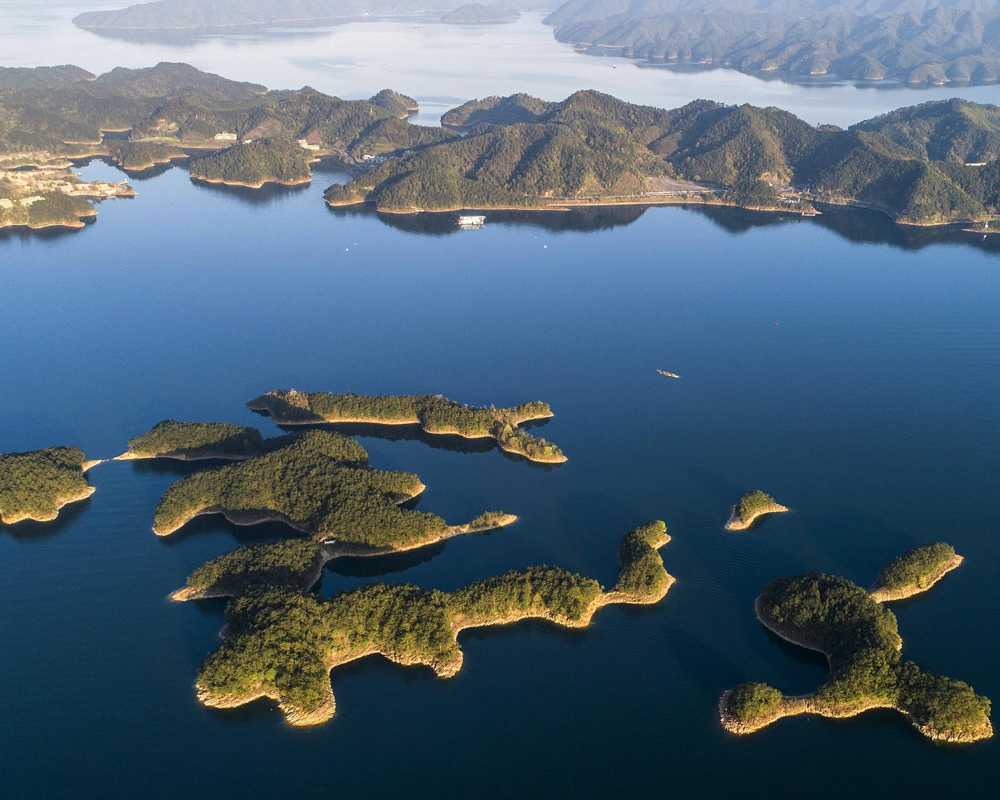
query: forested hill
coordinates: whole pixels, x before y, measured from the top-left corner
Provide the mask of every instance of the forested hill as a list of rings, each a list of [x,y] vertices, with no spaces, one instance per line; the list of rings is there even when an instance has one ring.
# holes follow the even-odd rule
[[[899,221],[925,224],[984,218],[996,212],[1000,201],[999,136],[1000,108],[955,101],[929,103],[862,123],[847,131],[829,126],[813,127],[782,109],[724,105],[701,100],[671,111],[630,104],[589,90],[554,104],[523,95],[473,101],[445,114],[443,124],[466,129],[468,135],[380,165],[346,186],[331,186],[326,198],[334,205],[366,200],[387,211],[466,208],[535,207],[573,202],[636,201],[649,196],[658,178],[683,179],[720,188],[723,201],[753,207],[780,207],[778,192],[797,186],[810,199],[835,202],[858,202],[884,210]]]
[[[626,55],[642,59],[711,62],[750,72],[779,70],[800,75],[831,74],[853,79],[896,79],[917,83],[955,81],[995,82],[1000,74],[1000,6],[992,0],[761,0],[568,0],[547,18],[558,40],[597,46],[624,48]]]
[[[460,0],[211,0],[159,0],[155,2],[135,4],[121,9],[85,12],[75,18],[74,23],[81,28],[99,30],[155,29],[159,30],[213,28],[346,19],[372,14],[412,14],[429,11],[438,13],[451,10],[460,4]]]
[[[291,91],[272,91],[255,84],[232,81],[182,64],[162,63],[149,69],[115,69],[96,78],[72,67],[0,73],[0,156],[20,155],[30,163],[57,156],[115,155],[116,148],[102,142],[102,130],[127,131],[132,145],[142,145],[144,156],[156,161],[156,148],[175,155],[179,148],[193,148],[200,154],[259,139],[294,140],[311,153],[336,155],[346,161],[416,148],[455,137],[447,131],[411,125],[400,119],[416,107],[416,101],[394,92],[381,92],[369,101],[347,101],[307,88]]]

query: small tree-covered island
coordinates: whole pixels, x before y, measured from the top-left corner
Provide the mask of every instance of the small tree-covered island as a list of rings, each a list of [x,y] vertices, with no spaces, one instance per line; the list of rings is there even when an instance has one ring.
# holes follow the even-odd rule
[[[10,525],[29,520],[41,522],[55,521],[61,508],[69,504],[81,501],[91,496],[96,489],[86,481],[85,472],[100,461],[88,461],[82,451],[75,447],[62,446],[21,453],[0,454],[0,523]]]
[[[357,423],[381,425],[418,425],[428,434],[454,435],[466,438],[494,438],[504,451],[541,463],[563,463],[568,459],[558,447],[542,438],[536,438],[518,427],[523,423],[551,418],[553,414],[548,404],[541,402],[528,402],[512,408],[472,407],[435,395],[416,396],[412,395],[378,396],[301,392],[294,390],[277,390],[262,395],[248,402],[249,409],[269,414],[276,423],[283,426],[316,424]]]
[[[330,670],[376,653],[400,665],[429,665],[440,678],[457,674],[464,660],[457,638],[464,629],[510,624],[533,617],[567,627],[585,628],[599,608],[611,604],[657,604],[675,581],[665,570],[658,549],[669,541],[664,523],[656,521],[631,532],[621,543],[619,579],[616,588],[606,592],[597,581],[551,566],[532,567],[483,580],[453,592],[421,589],[411,585],[373,584],[326,599],[304,592],[318,576],[316,557],[305,543],[246,548],[213,561],[193,574],[188,583],[237,597],[227,605],[225,639],[220,649],[204,660],[197,678],[197,698],[207,706],[230,709],[264,697],[274,700],[292,725],[316,725],[330,720],[336,708],[330,681]],[[176,595],[174,599],[190,599],[191,595]]]
[[[826,654],[831,678],[810,695],[790,697],[763,683],[746,683],[724,693],[720,701],[721,724],[732,733],[749,735],[788,715],[815,714],[827,717],[850,717],[878,707],[899,710],[923,735],[938,741],[968,743],[992,737],[989,699],[979,695],[964,682],[922,671],[915,663],[901,659],[902,644],[895,615],[881,604],[886,597],[877,588],[872,594],[844,578],[809,572],[800,576],[773,580],[756,600],[755,607],[759,621],[775,634],[796,645]],[[894,586],[903,598],[925,591],[941,576],[944,563],[956,565],[954,550],[947,545],[939,544],[913,550],[888,566],[875,586]]]
[[[779,504],[771,497],[759,489],[750,491],[741,497],[738,503],[734,506],[730,517],[725,526],[726,531],[740,531],[749,529],[758,518],[768,514],[788,512],[788,508]]]

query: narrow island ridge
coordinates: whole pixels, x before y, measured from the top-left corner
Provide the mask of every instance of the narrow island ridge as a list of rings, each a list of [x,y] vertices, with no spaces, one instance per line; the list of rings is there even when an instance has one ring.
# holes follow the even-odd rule
[[[532,567],[483,580],[451,593],[408,585],[373,584],[326,599],[290,589],[288,585],[253,586],[228,604],[226,636],[221,647],[202,662],[196,685],[198,701],[215,708],[234,708],[265,697],[275,701],[289,723],[298,726],[318,725],[331,719],[337,709],[329,677],[332,669],[376,653],[399,665],[427,665],[441,678],[451,677],[461,669],[464,658],[457,639],[462,630],[512,624],[532,617],[570,628],[586,628],[599,608],[616,603],[644,605],[660,602],[673,583],[657,551],[670,540],[663,522],[656,521],[631,532],[621,544],[619,581],[615,589],[606,593],[597,581],[551,566]],[[215,581],[226,577],[226,569],[216,571]],[[232,564],[237,573],[246,565]]]
[[[293,389],[271,391],[252,400],[246,405],[252,410],[269,414],[276,423],[283,426],[349,423],[360,423],[380,425],[418,425],[428,434],[455,435],[465,438],[494,438],[504,451],[541,463],[558,464],[568,460],[559,447],[541,438],[537,438],[518,428],[522,423],[550,418],[554,415],[547,403],[529,402],[512,408],[470,407],[440,396],[430,395],[367,396],[363,395],[300,392]]]
[[[746,493],[733,508],[731,515],[725,526],[726,531],[740,531],[749,529],[758,518],[767,514],[789,512],[788,508],[779,504],[770,496],[758,489]]]
[[[869,593],[847,579],[809,572],[799,576],[771,581],[754,603],[759,622],[787,642],[826,654],[831,677],[810,695],[788,697],[767,684],[746,683],[724,693],[719,704],[721,722],[729,732],[740,735],[753,733],[784,717],[809,713],[834,718],[852,717],[875,708],[893,709],[904,715],[923,735],[940,742],[969,743],[993,737],[990,699],[978,695],[967,683],[922,671],[915,663],[901,660],[902,644],[895,615],[881,604],[879,590]],[[899,588],[899,596],[912,596],[930,588],[938,578],[942,563],[954,564],[954,550],[941,543],[909,552],[888,566],[879,579]]]

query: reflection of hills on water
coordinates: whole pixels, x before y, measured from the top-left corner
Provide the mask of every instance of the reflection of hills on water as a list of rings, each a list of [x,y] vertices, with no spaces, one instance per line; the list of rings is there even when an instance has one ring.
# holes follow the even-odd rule
[[[716,225],[729,233],[740,234],[756,228],[795,224],[821,226],[852,242],[868,244],[884,244],[903,250],[913,251],[940,244],[972,246],[989,254],[1000,254],[1000,237],[979,235],[963,231],[964,224],[940,226],[914,226],[897,224],[884,213],[870,209],[815,203],[822,214],[808,219],[794,214],[781,214],[770,212],[759,212],[729,207],[693,206],[688,208],[708,218]]]
[[[648,210],[649,206],[623,206],[573,209],[566,211],[486,211],[487,225],[521,226],[539,228],[552,232],[586,232],[611,229],[632,224]],[[475,235],[474,231],[462,231],[456,224],[460,212],[427,212],[415,214],[387,214],[377,212],[373,206],[365,204],[356,206],[330,207],[330,212],[337,216],[377,216],[380,221],[389,226],[405,232],[440,236],[460,233]]]

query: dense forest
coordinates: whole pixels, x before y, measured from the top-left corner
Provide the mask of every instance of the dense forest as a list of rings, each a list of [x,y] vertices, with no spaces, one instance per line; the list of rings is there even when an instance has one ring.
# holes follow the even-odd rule
[[[435,395],[370,396],[351,394],[312,393],[278,390],[262,395],[247,403],[251,409],[268,413],[279,424],[358,422],[377,424],[419,424],[425,432],[432,434],[452,434],[470,438],[494,438],[504,450],[539,462],[556,463],[565,461],[566,457],[558,447],[542,438],[537,438],[518,427],[524,422],[552,417],[549,405],[541,402],[528,402],[512,408],[472,407]]]
[[[671,582],[657,553],[659,575],[651,574],[647,549],[655,550],[667,541],[663,522],[655,522],[630,535],[631,544],[621,546],[621,587],[639,578],[634,595],[604,595],[599,582],[552,566],[537,566],[482,580],[450,593],[404,585],[371,584],[327,599],[294,591],[282,584],[267,586],[254,582],[226,608],[227,636],[219,650],[205,658],[198,675],[199,698],[210,705],[238,705],[263,695],[276,699],[292,723],[309,724],[326,721],[334,714],[329,669],[375,652],[399,663],[428,665],[445,678],[461,668],[462,654],[456,636],[465,628],[506,624],[533,617],[572,627],[584,627],[603,602],[648,603],[660,601]],[[270,551],[263,562],[275,574],[283,574],[289,564],[297,575],[310,557],[306,548],[293,548],[286,552]],[[230,574],[247,575],[245,562],[261,552],[246,547],[237,563],[216,559]],[[219,582],[219,569],[214,566],[200,583]],[[638,566],[631,561],[634,556],[644,563]]]
[[[142,458],[161,457],[195,458],[204,457],[220,457],[243,458],[261,452],[264,446],[261,434],[254,428],[222,423],[179,422],[171,420],[166,420],[159,423],[146,433],[134,437],[129,440],[127,454]]]
[[[596,52],[612,52],[656,62],[697,62],[728,66],[749,73],[779,71],[801,76],[832,75],[849,79],[876,80],[891,78],[912,83],[974,82],[991,83],[1000,79],[1000,7],[988,0],[735,0],[567,0],[546,18],[558,40],[590,46]]]
[[[829,659],[831,677],[812,694],[800,700],[777,699],[775,691],[756,683],[734,689],[722,716],[732,730],[752,730],[770,723],[786,706],[793,713],[815,713],[844,716],[875,707],[891,707],[905,714],[926,736],[953,741],[971,741],[992,736],[989,699],[976,694],[969,684],[924,672],[915,663],[903,661],[896,617],[862,588],[843,578],[815,573],[771,581],[756,601],[758,616],[765,625],[797,645],[825,652]]]
[[[84,477],[83,468],[87,457],[76,447],[55,447],[42,450],[20,453],[0,454],[0,522],[9,524],[27,519],[46,521],[56,518],[59,508],[66,503],[84,499],[94,491]]]

